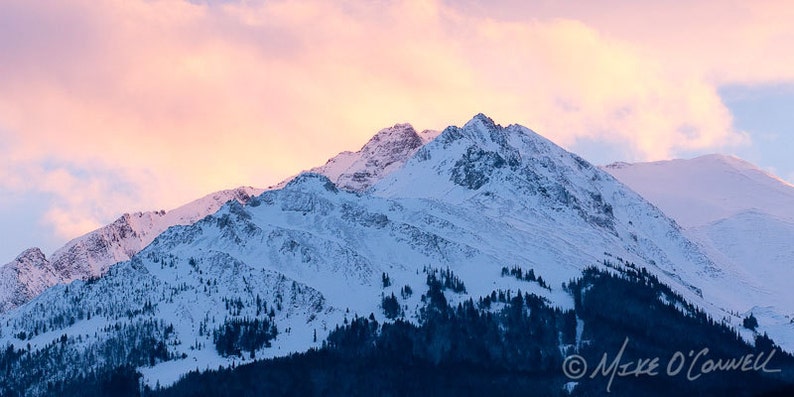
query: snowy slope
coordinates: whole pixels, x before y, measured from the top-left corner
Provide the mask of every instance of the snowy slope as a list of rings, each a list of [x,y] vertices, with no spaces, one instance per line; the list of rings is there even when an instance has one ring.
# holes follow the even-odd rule
[[[29,303],[0,316],[3,328],[0,345],[31,346],[30,364],[46,375],[41,379],[20,371],[15,380],[32,382],[33,391],[47,380],[67,376],[72,368],[83,370],[126,362],[139,367],[148,383],[168,384],[189,370],[216,367],[253,359],[248,356],[222,357],[213,347],[213,333],[232,321],[270,316],[280,331],[270,347],[256,349],[255,358],[280,356],[318,346],[333,327],[357,316],[373,316],[384,322],[380,298],[395,293],[409,321],[416,321],[428,273],[449,268],[465,283],[466,291],[449,294],[451,303],[486,295],[497,289],[532,292],[563,308],[572,308],[572,299],[559,285],[581,274],[583,268],[617,256],[646,268],[715,318],[738,322],[741,317],[730,315],[735,291],[725,289],[733,280],[682,234],[677,224],[613,177],[522,126],[513,125],[503,128],[481,114],[461,128],[451,127],[419,147],[392,145],[384,138],[358,159],[394,157],[401,164],[387,173],[357,180],[357,188],[373,183],[363,194],[338,188],[328,177],[313,173],[300,174],[280,189],[266,191],[244,205],[232,200],[214,214],[189,225],[171,227],[130,260],[113,266],[103,278],[53,287]],[[551,287],[500,275],[505,265],[531,269]],[[145,335],[154,335],[164,343],[158,357],[135,355],[153,342]],[[411,129],[401,127],[398,136],[412,138]],[[385,160],[373,165],[374,169],[389,168]],[[404,286],[410,286],[414,294],[400,294]],[[391,283],[382,282],[386,273]]]
[[[736,157],[720,155],[708,155],[689,160],[677,160],[634,164],[618,163],[606,166],[606,170],[673,217],[678,223],[687,227],[685,233],[700,245],[734,282],[730,286],[736,298],[732,306],[740,313],[753,312],[761,323],[771,328],[770,335],[775,335],[780,343],[794,344],[794,336],[789,332],[794,314],[794,293],[790,288],[794,273],[794,250],[791,243],[794,239],[794,186],[783,181]]]
[[[38,248],[28,249],[12,262],[0,267],[0,313],[24,303],[36,296],[47,288],[59,283],[66,283],[79,279],[86,279],[103,275],[111,265],[129,259],[152,241],[170,226],[191,224],[204,217],[215,212],[230,199],[245,202],[252,196],[260,194],[263,190],[249,187],[243,187],[214,193],[168,212],[162,211],[125,214],[112,223],[73,240],[54,252],[48,260]]]

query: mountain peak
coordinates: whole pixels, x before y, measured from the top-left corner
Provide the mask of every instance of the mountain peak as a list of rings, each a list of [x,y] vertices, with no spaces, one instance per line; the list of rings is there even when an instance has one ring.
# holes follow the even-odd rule
[[[374,163],[387,161],[398,158],[402,158],[405,154],[414,150],[423,144],[423,140],[415,130],[411,124],[405,123],[403,124],[397,124],[391,127],[382,129],[377,133],[362,147],[361,152],[368,156],[370,162]]]
[[[383,128],[376,133],[371,140],[377,140],[390,137],[406,137],[419,136],[411,123],[397,123],[390,127]]]
[[[45,255],[38,247],[34,247],[25,250],[15,258],[15,262],[22,262],[37,263],[44,262],[46,259]]]
[[[288,190],[309,191],[313,190],[318,191],[326,190],[325,191],[337,192],[338,190],[334,183],[326,176],[318,173],[310,172],[303,172],[286,184],[287,185],[283,188]]]
[[[421,135],[409,123],[402,123],[380,130],[357,152],[344,151],[327,161],[325,165],[311,169],[310,172],[324,175],[341,189],[361,192],[369,188],[373,184],[399,167],[423,145],[434,138],[438,134],[433,131],[423,131]],[[285,181],[276,186],[285,186]]]
[[[504,148],[508,145],[508,134],[520,130],[523,134],[531,130],[518,126],[503,127],[484,114],[479,113],[461,127],[451,126],[446,128],[441,134],[441,142],[445,145],[462,138],[466,138],[491,150],[497,150],[498,147]]]
[[[500,126],[494,122],[494,120],[482,113],[477,113],[471,120],[464,124],[463,129],[475,127],[483,128],[487,130],[492,130]]]

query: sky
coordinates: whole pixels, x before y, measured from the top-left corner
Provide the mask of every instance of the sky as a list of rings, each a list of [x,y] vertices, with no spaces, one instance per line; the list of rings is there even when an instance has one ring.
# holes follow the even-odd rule
[[[788,149],[794,145],[794,16],[791,1],[639,1],[491,0],[247,1],[123,0],[0,0],[0,264],[10,261],[25,248],[39,246],[47,255],[70,239],[108,223],[125,212],[170,209],[217,190],[239,186],[266,187],[345,150],[356,150],[379,129],[407,121],[420,130],[460,125],[481,111],[502,125],[521,123],[596,164],[661,160],[719,152],[739,156],[789,181],[794,181],[794,158]]]

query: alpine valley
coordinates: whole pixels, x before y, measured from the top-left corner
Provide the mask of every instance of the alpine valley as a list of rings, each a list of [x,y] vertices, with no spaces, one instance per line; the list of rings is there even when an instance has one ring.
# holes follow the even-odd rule
[[[759,395],[791,392],[794,381],[794,308],[788,288],[791,252],[773,230],[791,234],[790,219],[771,211],[750,211],[770,200],[794,197],[789,186],[763,185],[781,194],[759,193],[736,204],[724,204],[718,191],[680,193],[709,204],[711,212],[691,211],[701,218],[674,211],[679,185],[654,185],[648,166],[620,164],[600,169],[519,124],[502,127],[480,113],[463,126],[419,133],[406,123],[379,131],[359,152],[344,152],[320,166],[268,189],[242,188],[216,193],[172,211],[124,215],[114,223],[71,242],[47,259],[38,249],[27,250],[0,270],[0,395],[137,395],[170,396],[219,395],[582,395]],[[654,205],[617,179],[624,180],[659,206]],[[759,184],[768,183],[769,175],[752,174]],[[756,229],[770,232],[743,238]],[[752,243],[763,252],[754,257]]]

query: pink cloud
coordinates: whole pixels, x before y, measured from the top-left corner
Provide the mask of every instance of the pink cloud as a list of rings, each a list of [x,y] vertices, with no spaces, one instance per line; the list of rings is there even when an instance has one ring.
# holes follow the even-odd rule
[[[0,187],[31,190],[53,195],[55,204],[46,218],[68,237],[108,220],[125,210],[170,208],[208,192],[237,185],[268,185],[301,169],[310,168],[339,151],[356,148],[379,128],[408,120],[420,128],[443,128],[483,111],[503,123],[520,122],[567,146],[584,137],[629,144],[631,159],[661,159],[681,150],[717,148],[746,141],[742,133],[733,129],[731,116],[717,94],[717,83],[792,80],[792,55],[774,54],[780,65],[764,61],[761,53],[791,36],[784,13],[774,4],[725,9],[726,23],[703,17],[718,11],[710,3],[692,8],[691,18],[661,6],[635,6],[627,11],[605,12],[608,7],[577,10],[540,6],[524,9],[517,3],[510,18],[435,1],[353,2],[308,1],[226,2],[210,5],[174,0],[146,1],[8,1],[0,5],[0,127],[12,133],[2,150]],[[629,14],[658,16],[658,23],[638,24]],[[735,50],[712,44],[724,37],[737,42]]]

